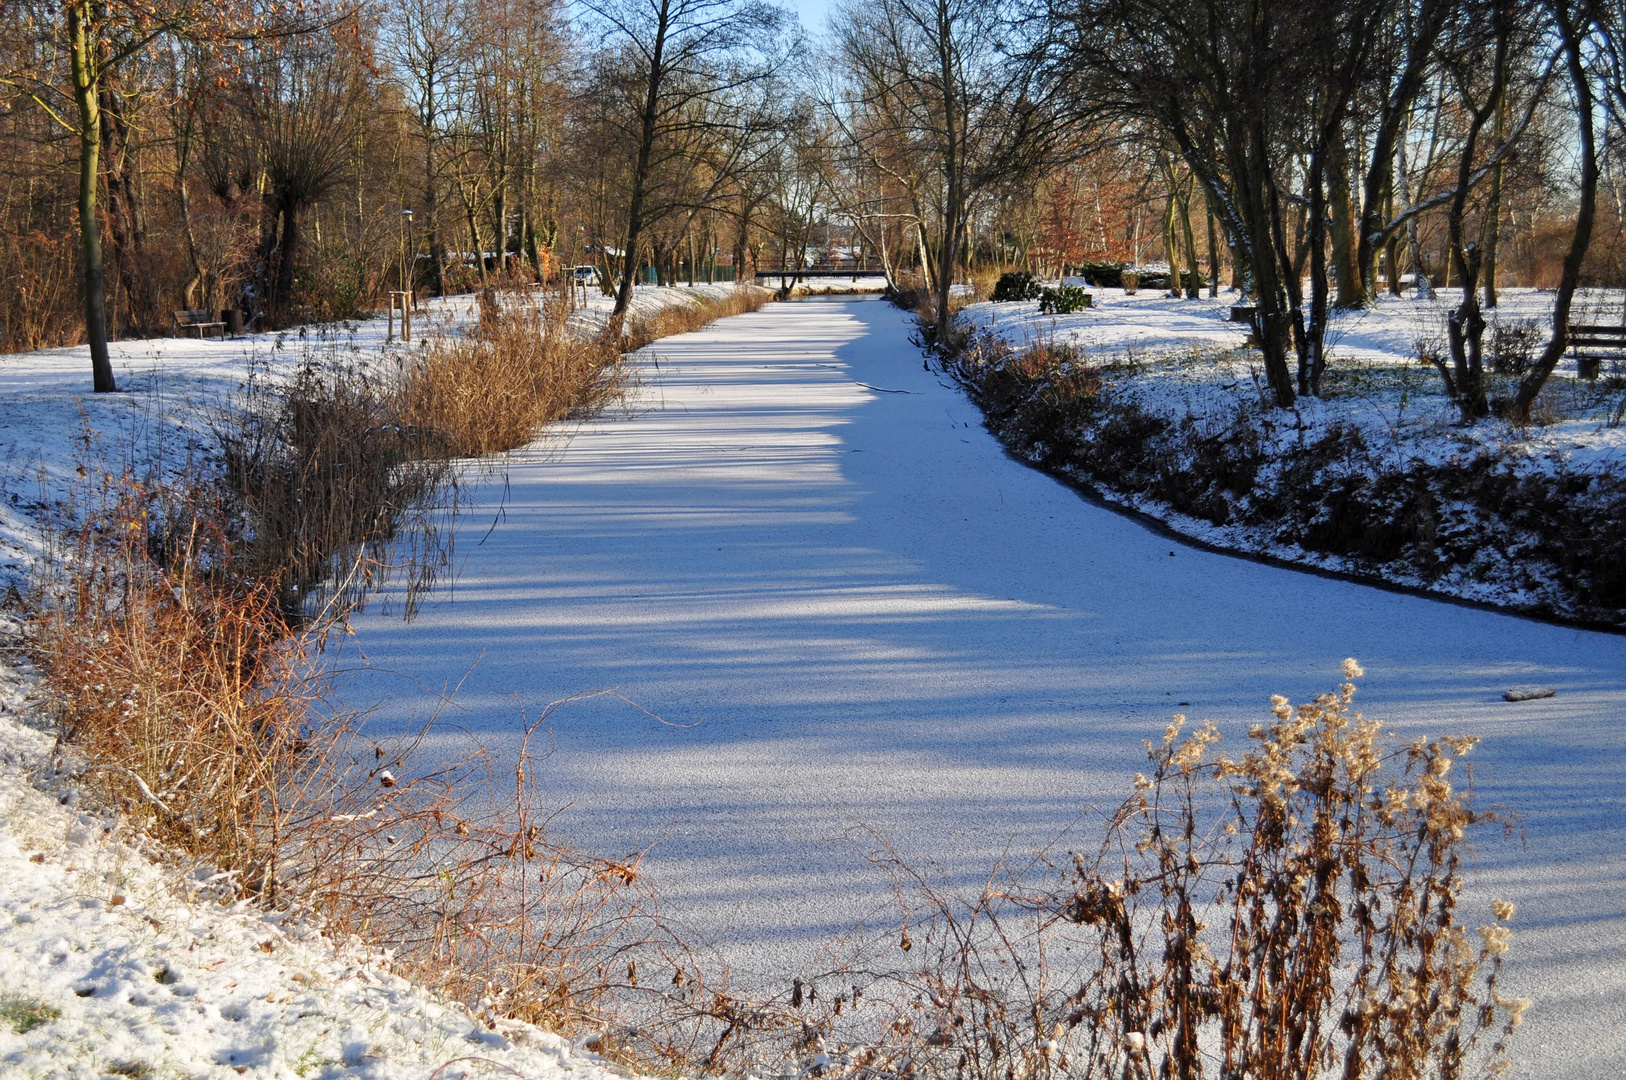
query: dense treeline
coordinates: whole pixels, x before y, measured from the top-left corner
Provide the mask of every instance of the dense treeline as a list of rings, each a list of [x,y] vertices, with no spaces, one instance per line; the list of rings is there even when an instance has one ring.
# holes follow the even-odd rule
[[[1381,291],[1461,289],[1440,376],[1468,422],[1490,412],[1481,360],[1484,311],[1510,283],[1559,289],[1553,341],[1508,409],[1525,414],[1563,348],[1563,326],[1577,285],[1623,283],[1623,12],[1600,0],[1339,0],[1313,8],[1271,0],[1069,0],[1041,10],[1014,0],[870,0],[843,5],[811,44],[787,10],[750,0],[421,0],[329,9],[292,1],[0,0],[0,341],[9,351],[90,340],[99,386],[111,386],[104,339],[167,332],[172,310],[240,308],[266,328],[362,314],[399,287],[437,294],[490,284],[494,276],[557,281],[563,267],[589,263],[622,321],[634,281],[742,277],[766,260],[782,268],[855,257],[921,293],[934,328],[950,317],[952,286],[1013,266],[1050,276],[1162,261],[1174,290],[1190,297],[1226,278],[1250,296],[1269,385],[1279,405],[1321,390],[1329,309],[1369,304]]]

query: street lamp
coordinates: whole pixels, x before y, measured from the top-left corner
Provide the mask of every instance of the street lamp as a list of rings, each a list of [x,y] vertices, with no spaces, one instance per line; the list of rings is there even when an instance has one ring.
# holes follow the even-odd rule
[[[406,245],[402,263],[402,291],[410,293],[415,292],[413,281],[415,277],[415,242],[412,228],[414,213],[411,208],[404,208],[400,211],[406,234]]]

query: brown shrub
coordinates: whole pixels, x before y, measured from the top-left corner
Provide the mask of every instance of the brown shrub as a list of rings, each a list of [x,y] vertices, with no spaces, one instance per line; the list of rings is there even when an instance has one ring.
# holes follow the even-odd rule
[[[721,318],[760,310],[774,296],[769,290],[754,286],[734,288],[726,297],[719,299],[695,299],[663,308],[651,315],[632,320],[624,337],[623,348],[630,352],[662,338],[696,331]]]
[[[566,326],[567,312],[562,305],[542,303],[525,291],[506,292],[483,314],[478,331],[467,335],[431,334],[411,357],[402,379],[398,406],[402,424],[434,434],[448,455],[475,456],[508,450],[531,441],[545,424],[570,416],[589,413],[613,401],[626,386],[618,348],[601,338],[582,339]]]
[[[845,963],[816,977],[800,977],[775,1001],[739,1008],[717,1042],[724,1067],[755,1068],[766,1057],[788,1072],[976,1080],[1244,1076],[1267,1080],[1309,1080],[1320,1075],[1459,1078],[1497,1065],[1529,1002],[1502,998],[1496,990],[1514,905],[1495,901],[1492,921],[1472,932],[1460,922],[1461,859],[1467,832],[1494,818],[1473,808],[1451,773],[1476,740],[1449,738],[1398,744],[1350,708],[1359,667],[1346,660],[1344,684],[1297,709],[1275,696],[1268,722],[1253,726],[1251,751],[1234,761],[1213,752],[1220,735],[1209,725],[1188,734],[1178,716],[1158,742],[1147,742],[1151,776],[1136,776],[1133,795],[1108,819],[1101,849],[1057,867],[1046,857],[993,874],[968,897],[908,866],[885,846],[875,857],[897,875],[902,926],[886,937],[860,938]]]

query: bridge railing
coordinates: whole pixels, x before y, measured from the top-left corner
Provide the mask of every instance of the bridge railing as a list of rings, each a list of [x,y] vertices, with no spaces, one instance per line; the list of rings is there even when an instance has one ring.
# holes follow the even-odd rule
[[[862,260],[848,259],[824,260],[800,267],[793,264],[759,264],[754,272],[757,277],[793,276],[799,274],[803,277],[818,277],[864,275],[878,275],[884,272],[879,260],[866,258]]]

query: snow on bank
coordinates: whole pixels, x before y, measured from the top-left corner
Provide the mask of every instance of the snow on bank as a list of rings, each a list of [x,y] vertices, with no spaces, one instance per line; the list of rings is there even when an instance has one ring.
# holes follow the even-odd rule
[[[515,1021],[486,1021],[435,1000],[357,946],[335,947],[306,922],[233,901],[210,869],[158,864],[113,816],[85,808],[75,788],[53,769],[53,738],[26,720],[37,694],[25,672],[0,661],[0,1076],[46,1080],[106,1077],[323,1078],[343,1077],[401,1080],[519,1076],[529,1080],[604,1080],[618,1074],[599,1059],[551,1033]],[[13,642],[17,627],[8,623],[0,629]]]
[[[221,410],[241,389],[253,370],[275,376],[289,374],[306,360],[371,365],[391,372],[412,345],[387,339],[387,319],[379,318],[226,339],[153,338],[110,343],[112,363],[121,394],[92,394],[87,345],[0,356],[0,579],[19,581],[40,549],[35,514],[61,495],[78,465],[115,467],[126,450],[139,445],[144,461],[160,451],[179,468]],[[430,332],[461,329],[479,318],[476,297],[465,295],[428,300],[413,319],[417,342]],[[634,291],[631,315],[637,319],[677,304],[727,297],[732,285],[698,285],[692,288],[641,286]],[[584,333],[596,332],[606,323],[612,299],[594,292],[571,318]]]
[[[1535,424],[1521,426],[1492,418],[1464,428],[1433,367],[1418,361],[1419,354],[1445,351],[1445,319],[1455,300],[1384,299],[1371,310],[1337,313],[1328,332],[1331,359],[1321,398],[1301,397],[1290,411],[1273,408],[1257,352],[1245,347],[1246,327],[1229,321],[1228,298],[1187,300],[1110,289],[1094,291],[1095,308],[1067,316],[1040,315],[1035,303],[974,305],[967,313],[975,325],[1013,345],[1045,341],[1079,350],[1058,369],[1064,376],[1077,363],[1099,370],[1110,407],[1064,431],[993,418],[1017,452],[1204,543],[1471,600],[1617,623],[1613,602],[1576,591],[1575,571],[1551,563],[1578,525],[1516,519],[1493,489],[1430,479],[1488,475],[1526,481],[1562,500],[1566,514],[1608,519],[1612,486],[1626,467],[1626,402],[1618,378],[1581,382],[1567,356],[1537,402]],[[1152,464],[1133,476],[1098,473],[1087,448],[1115,418],[1163,426],[1132,449],[1146,464],[1216,444],[1257,465],[1246,490],[1223,494],[1235,480],[1181,465],[1179,483],[1152,483]],[[1486,333],[1487,365],[1496,349],[1527,356],[1545,346],[1553,294],[1507,289]],[[1418,504],[1440,524],[1415,550],[1371,545],[1335,531],[1355,512],[1382,527],[1405,525],[1408,506],[1387,505],[1413,489],[1422,484],[1439,502]],[[1620,322],[1622,293],[1595,291],[1578,299],[1577,320]],[[1516,375],[1491,373],[1491,397],[1511,395]],[[1467,551],[1435,546],[1436,537],[1476,537]],[[1317,484],[1328,488],[1332,502],[1316,508]],[[1301,510],[1313,517],[1318,533],[1308,539],[1305,524]],[[1316,469],[1314,484],[1300,475],[1307,466]]]
[[[1298,401],[1292,437],[1295,442],[1339,422],[1359,429],[1371,445],[1390,445],[1403,458],[1435,462],[1481,449],[1510,453],[1532,467],[1549,471],[1561,464],[1573,470],[1614,470],[1626,464],[1626,425],[1608,426],[1608,414],[1621,396],[1600,385],[1579,383],[1573,358],[1564,356],[1537,409],[1538,424],[1525,428],[1490,419],[1466,430],[1457,425],[1457,411],[1443,395],[1439,373],[1417,361],[1419,348],[1445,352],[1445,320],[1459,300],[1456,291],[1443,291],[1431,302],[1384,296],[1370,309],[1334,313],[1327,335],[1330,360],[1325,396]],[[1092,289],[1092,307],[1070,315],[1040,314],[1037,302],[976,304],[965,309],[965,318],[1016,346],[1042,341],[1079,347],[1092,365],[1131,362],[1139,367],[1130,393],[1141,406],[1160,415],[1229,418],[1262,402],[1264,377],[1258,354],[1244,348],[1248,326],[1229,321],[1230,306],[1240,300],[1235,290],[1222,290],[1220,298],[1174,299],[1159,291],[1127,296],[1119,289]],[[1498,308],[1485,311],[1487,364],[1497,329],[1532,332],[1536,352],[1546,343],[1554,294],[1532,289],[1503,289]],[[1573,320],[1620,324],[1626,317],[1626,292],[1593,290],[1579,295]]]

